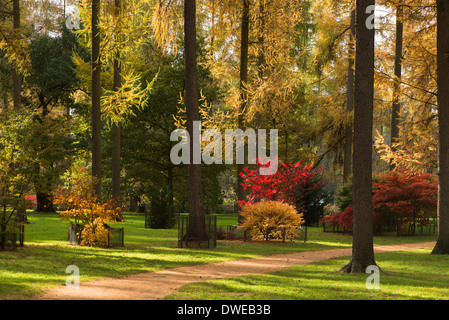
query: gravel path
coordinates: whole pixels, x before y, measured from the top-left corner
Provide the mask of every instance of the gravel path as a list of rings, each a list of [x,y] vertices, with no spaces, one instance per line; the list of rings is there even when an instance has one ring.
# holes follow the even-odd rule
[[[143,273],[117,278],[106,278],[101,280],[81,283],[78,289],[62,286],[58,287],[36,297],[35,300],[156,300],[161,299],[177,290],[185,284],[203,281],[210,279],[223,278],[251,274],[257,274],[273,272],[295,265],[300,265],[343,256],[351,256],[352,248],[335,249],[282,254],[265,257],[182,267],[154,272]],[[435,242],[422,243],[376,246],[374,252],[384,252],[401,251],[422,248],[434,248]]]

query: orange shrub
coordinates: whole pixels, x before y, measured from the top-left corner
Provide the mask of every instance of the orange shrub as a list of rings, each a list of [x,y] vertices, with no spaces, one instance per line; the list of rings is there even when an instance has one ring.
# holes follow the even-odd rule
[[[297,227],[303,224],[304,221],[302,213],[298,213],[293,205],[278,201],[268,201],[249,204],[245,204],[241,212],[244,221],[242,225],[245,230],[249,231],[254,239],[262,239],[266,240],[283,238],[284,232],[285,232],[285,239],[292,239],[297,236],[299,231]]]
[[[69,220],[72,225],[80,226],[81,230],[79,235],[81,238],[81,245],[96,246],[107,246],[109,231],[106,225],[109,222],[123,221],[122,216],[123,208],[114,204],[113,200],[102,201],[95,196],[93,179],[91,178],[86,169],[82,168],[78,173],[76,178],[72,180],[68,186],[57,191],[55,198],[55,204],[66,208],[68,210],[60,212],[62,219]]]

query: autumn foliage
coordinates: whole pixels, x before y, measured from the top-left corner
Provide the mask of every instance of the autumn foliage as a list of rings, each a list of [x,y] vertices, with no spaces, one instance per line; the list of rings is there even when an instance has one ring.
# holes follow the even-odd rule
[[[402,228],[411,225],[415,226],[416,224],[425,225],[429,223],[429,218],[436,217],[438,184],[435,175],[427,173],[416,173],[400,169],[396,169],[380,176],[378,180],[373,182],[373,225],[374,229],[380,230],[384,227],[393,225],[397,228]],[[334,227],[340,227],[347,231],[352,231],[352,203],[342,211],[327,216],[322,219],[321,223],[329,223]]]
[[[280,201],[265,201],[256,203],[244,205],[241,213],[244,218],[243,228],[251,233],[253,239],[267,240],[276,239],[280,239],[284,237],[287,239],[292,239],[298,235],[298,231],[297,227],[303,224],[302,214],[297,212],[294,206]]]
[[[396,220],[398,227],[418,223],[422,225],[427,225],[430,217],[436,217],[437,207],[438,182],[435,175],[427,173],[415,173],[403,170],[396,170],[383,175],[378,182],[373,183],[373,209],[383,217],[388,216]]]
[[[121,221],[122,217],[123,208],[115,204],[113,200],[109,200],[103,201],[96,196],[94,190],[94,180],[83,167],[76,177],[70,181],[69,185],[58,190],[55,199],[55,204],[68,209],[60,214],[63,219],[69,220],[72,225],[77,227],[81,227],[81,231],[78,235],[81,239],[81,245],[92,246],[107,246],[109,233],[107,223]]]
[[[310,191],[322,186],[322,182],[315,179],[322,171],[322,169],[314,169],[311,165],[305,166],[300,163],[290,164],[283,163],[279,161],[279,167],[277,172],[272,175],[260,175],[259,169],[251,170],[244,168],[244,172],[240,175],[244,178],[243,186],[245,190],[250,190],[250,200],[246,203],[252,203],[259,200],[280,201],[295,205],[296,199],[295,192],[298,185],[304,186],[304,191]],[[239,204],[244,205],[246,201],[240,201]],[[258,162],[261,167],[266,166]]]

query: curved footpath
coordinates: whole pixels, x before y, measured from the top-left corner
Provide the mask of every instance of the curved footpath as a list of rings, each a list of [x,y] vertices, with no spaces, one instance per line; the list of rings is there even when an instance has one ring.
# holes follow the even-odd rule
[[[191,266],[182,267],[154,272],[143,273],[117,278],[106,278],[101,280],[81,283],[78,289],[62,286],[58,287],[36,297],[35,300],[156,300],[161,299],[177,290],[185,284],[211,279],[231,277],[249,274],[257,274],[273,272],[296,265],[300,265],[343,256],[350,256],[353,248],[345,248],[302,252],[287,254],[281,254],[264,257]],[[383,252],[402,251],[423,248],[434,248],[435,242],[375,246],[375,252]]]

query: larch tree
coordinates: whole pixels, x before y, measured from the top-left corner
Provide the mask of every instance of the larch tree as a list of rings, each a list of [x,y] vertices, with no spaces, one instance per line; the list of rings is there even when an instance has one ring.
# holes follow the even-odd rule
[[[21,105],[21,84],[19,71],[18,71],[16,66],[13,66],[12,74],[13,88],[13,103],[14,109],[18,110]],[[20,8],[20,0],[13,0],[13,41],[19,41],[20,37],[20,28],[21,26],[20,21],[21,17]]]
[[[355,9],[351,8],[350,24],[350,28],[348,46],[348,71],[346,100],[347,111],[350,117],[349,121],[346,125],[345,130],[344,163],[343,168],[343,180],[346,184],[348,182],[351,175],[352,159],[353,130],[352,119],[352,112],[354,108],[354,50],[355,18]]]
[[[133,114],[133,108],[142,108],[146,102],[146,97],[153,82],[144,85],[140,75],[136,73],[136,69],[140,62],[141,57],[137,53],[142,47],[142,37],[147,37],[150,31],[147,25],[150,13],[146,11],[147,5],[143,0],[127,1],[119,0],[109,1],[99,0],[94,3],[89,0],[81,0],[78,4],[80,12],[80,17],[86,19],[90,16],[90,23],[83,21],[84,27],[76,31],[80,45],[92,53],[90,64],[75,52],[73,58],[80,83],[92,98],[92,174],[97,181],[95,192],[101,193],[102,164],[101,153],[101,144],[102,118],[110,126],[112,133],[112,162],[111,166],[112,178],[112,194],[115,199],[120,198],[120,174],[121,170],[120,155],[120,140],[122,123],[126,121],[127,117]],[[133,15],[127,14],[133,11]]]
[[[190,161],[188,165],[188,187],[189,209],[189,235],[197,240],[201,240],[206,236],[205,213],[203,198],[201,164],[194,163],[194,144],[201,145],[201,141],[193,141],[194,137],[194,122],[199,120],[197,76],[196,37],[196,0],[185,0],[184,7],[184,16],[185,70],[185,100],[186,112],[187,130],[190,136]]]
[[[354,39],[355,1],[341,1],[323,0],[313,4],[314,20],[317,25],[312,51],[315,58],[313,67],[316,75],[314,79],[316,94],[309,99],[310,103],[316,106],[314,111],[315,125],[310,130],[310,135],[321,138],[312,141],[319,146],[316,158],[315,165],[326,162],[334,173],[335,180],[348,182],[351,175],[353,138],[354,72],[355,46]]]
[[[95,187],[94,188],[97,197],[101,197],[101,181],[102,177],[101,158],[101,85],[101,71],[100,48],[101,39],[99,22],[100,8],[100,0],[92,0],[91,31],[91,130],[92,152],[92,176],[94,180]]]
[[[13,106],[14,110],[19,111],[22,106],[22,99],[21,94],[22,88],[20,74],[17,65],[13,65],[12,72],[13,94]],[[13,0],[13,42],[20,42],[21,32],[21,17],[20,0]],[[17,208],[17,216],[19,221],[27,222],[27,218],[26,209],[24,205],[22,205]]]
[[[238,127],[244,131],[245,126],[245,114],[247,107],[248,93],[247,95],[248,73],[249,34],[250,22],[250,4],[249,0],[243,0],[242,18],[241,27],[241,35],[240,58],[240,106],[238,114]],[[242,175],[245,164],[237,164],[237,201],[242,201],[246,200],[245,191],[243,187],[243,179]],[[239,222],[242,222],[242,218],[239,214]]]
[[[394,143],[396,142],[399,136],[399,126],[398,126],[400,118],[400,84],[402,73],[403,38],[403,8],[400,3],[396,8],[396,26],[395,49],[394,73],[393,98],[391,121],[391,144],[393,152],[395,151]],[[390,160],[390,170],[396,167],[394,163]]]
[[[120,180],[121,174],[121,134],[122,126],[120,122],[114,122],[112,125],[112,195],[115,200],[121,202],[121,189],[120,185],[121,179]],[[121,70],[120,53],[118,52],[116,53],[117,57],[113,60],[113,91],[119,91],[122,84],[121,74]],[[119,18],[121,13],[121,0],[114,0],[114,17]],[[118,23],[119,19],[117,19],[116,23]]]
[[[385,92],[385,113],[388,117],[386,124],[391,127],[391,141],[388,140],[385,134],[377,134],[375,145],[378,153],[390,168],[397,167],[406,168],[413,171],[433,172],[438,166],[437,159],[438,142],[436,65],[437,65],[435,4],[433,0],[402,2],[394,1],[390,4],[392,8],[392,15],[397,16],[397,21],[383,39],[385,45],[379,46],[378,52],[379,63],[385,67],[377,68],[376,77],[379,92]]]
[[[437,0],[437,66],[438,104],[439,160],[438,210],[438,236],[436,244],[431,254],[449,254],[449,125],[449,55],[449,0]]]
[[[372,184],[373,112],[374,86],[374,25],[369,25],[373,12],[369,9],[374,8],[375,0],[356,0],[356,47],[355,70],[354,105],[353,185],[353,233],[352,256],[348,264],[343,267],[341,271],[353,273],[363,273],[369,265],[375,265],[373,242]]]

